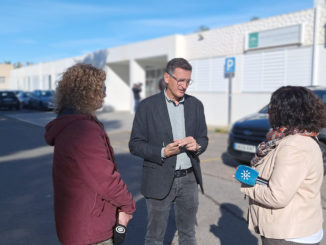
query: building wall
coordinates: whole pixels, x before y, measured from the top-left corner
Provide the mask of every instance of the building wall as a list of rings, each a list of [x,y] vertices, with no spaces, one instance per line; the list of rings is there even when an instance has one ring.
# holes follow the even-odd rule
[[[77,62],[83,62],[92,64],[107,71],[107,97],[105,101],[106,105],[116,110],[126,110],[133,111],[133,96],[131,90],[134,83],[143,83],[142,99],[145,97],[146,69],[152,68],[159,69],[164,67],[168,60],[177,57],[186,57],[193,65],[193,74],[194,84],[188,89],[189,93],[199,98],[204,104],[207,122],[209,125],[224,126],[228,124],[228,116],[231,112],[231,122],[249,114],[257,111],[267,104],[273,91],[280,86],[287,85],[312,85],[312,67],[316,71],[317,84],[326,86],[326,71],[323,67],[326,61],[325,38],[326,8],[321,4],[317,9],[317,33],[315,51],[315,61],[312,57],[314,52],[314,9],[309,9],[287,14],[280,15],[198,33],[194,33],[186,35],[176,35],[159,38],[93,52],[87,55],[20,68],[12,72],[13,82],[13,87],[30,90],[37,88],[45,89],[51,86],[55,87],[56,82],[64,70]],[[245,50],[246,37],[249,33],[302,24],[302,43],[252,50]],[[224,77],[224,66],[225,58],[231,56],[236,58],[236,71],[232,80],[231,95],[229,91],[229,79]],[[231,98],[231,110],[229,111],[229,98]]]
[[[51,62],[43,63],[22,67],[18,69],[14,69],[11,74],[12,75],[11,84],[12,88],[30,91],[37,89],[55,89],[57,81],[59,80],[62,73],[70,66],[76,63],[76,59],[81,57],[73,57],[75,58],[70,58]]]
[[[185,36],[185,41],[188,51],[185,57],[189,59],[193,63],[200,60],[202,64],[207,60],[220,60],[220,62],[214,61],[218,67],[208,69],[212,72],[215,68],[215,93],[211,91],[204,91],[207,85],[203,86],[203,83],[197,85],[200,89],[196,89],[189,88],[192,94],[202,100],[205,108],[207,123],[211,125],[223,126],[228,124],[228,86],[229,82],[219,70],[224,69],[224,63],[221,61],[228,57],[232,56],[236,58],[236,69],[235,76],[232,80],[231,111],[231,121],[233,122],[251,113],[256,112],[268,103],[272,92],[279,86],[288,85],[300,85],[304,86],[311,85],[312,60],[314,11],[313,9],[309,9],[293,13],[281,15],[217,29],[207,31],[200,33],[204,39],[199,40],[199,34],[196,33]],[[294,25],[303,24],[302,45],[292,45],[281,47],[245,51],[245,38],[248,33]],[[267,82],[258,89],[248,77],[248,58],[253,55],[265,57],[269,55],[273,55],[275,60],[270,66],[275,66],[275,70],[269,74],[264,74],[270,76],[270,87],[267,86]],[[318,9],[318,23],[317,50],[318,58],[316,63],[318,80],[317,84],[326,86],[326,72],[322,65],[326,62],[325,39],[325,7],[321,5]],[[258,81],[263,80],[257,69],[253,71],[250,78],[256,79]],[[200,67],[202,77],[209,71],[204,71],[204,67]],[[252,86],[248,87],[248,79]]]
[[[130,105],[131,101],[130,94],[130,90],[129,85],[124,82],[117,72],[118,71],[111,69],[108,65],[106,68],[107,77],[106,84],[107,90],[107,95],[105,99],[105,107],[109,107],[113,110],[118,111],[126,111],[130,110]]]
[[[318,72],[317,77],[318,85],[324,86],[326,87],[326,52],[325,45],[321,46],[322,45],[318,46],[319,51],[319,60],[318,64],[316,64],[318,67]]]
[[[179,35],[172,35],[174,36],[169,36],[150,40],[139,42],[117,47],[109,48],[109,54],[107,57],[107,63],[120,62],[120,61],[137,59],[141,59],[159,56],[168,56],[169,59],[174,58],[177,54],[181,55],[185,52],[179,47],[183,46],[184,37]]]
[[[187,49],[192,51],[187,53],[187,59],[195,59],[220,56],[226,56],[240,54],[244,53],[245,41],[245,36],[247,33],[283,27],[298,24],[304,24],[303,45],[312,45],[313,41],[313,9],[310,9],[301,11],[257,20],[235,25],[203,32],[199,33],[203,36],[203,40],[199,41],[198,38],[198,33],[196,33],[185,36]],[[320,25],[318,32],[321,34],[319,42],[323,42],[321,35],[324,31],[323,25]],[[321,14],[320,19],[323,18]]]
[[[13,69],[13,65],[11,64],[0,64],[0,90],[5,90],[10,89],[10,76],[11,72]]]

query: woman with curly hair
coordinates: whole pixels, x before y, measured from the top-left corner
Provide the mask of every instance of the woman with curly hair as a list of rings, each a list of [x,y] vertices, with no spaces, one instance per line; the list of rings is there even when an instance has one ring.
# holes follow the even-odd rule
[[[50,122],[46,127],[45,137],[48,144],[54,147],[53,168],[54,206],[57,234],[61,243],[66,245],[107,244],[112,244],[113,229],[117,222],[126,227],[135,209],[135,204],[131,194],[122,180],[118,171],[110,141],[103,127],[94,114],[96,110],[102,107],[105,95],[105,85],[106,75],[104,71],[87,64],[77,64],[67,69],[58,85],[56,92],[56,107],[55,111],[58,115],[56,119]]]
[[[263,245],[307,244],[319,244],[323,237],[322,223],[323,219],[320,190],[323,179],[323,167],[322,154],[316,138],[319,132],[326,124],[325,107],[319,98],[310,90],[303,87],[288,86],[280,88],[273,93],[270,101],[268,111],[270,124],[272,128],[267,135],[267,140],[258,146],[257,153],[250,163],[258,172],[260,177],[269,181],[268,185],[242,186],[240,191],[249,197],[249,211],[248,215],[249,229],[260,234]]]

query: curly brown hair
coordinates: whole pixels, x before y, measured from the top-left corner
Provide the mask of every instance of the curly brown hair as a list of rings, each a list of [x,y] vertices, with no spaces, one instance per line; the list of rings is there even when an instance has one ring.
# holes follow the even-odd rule
[[[89,64],[78,63],[67,69],[63,74],[62,78],[59,82],[56,90],[55,97],[56,105],[55,112],[58,113],[64,108],[68,108],[72,109],[78,113],[92,113],[102,105],[105,94],[104,88],[105,88],[104,83],[106,79],[106,75],[104,71],[93,66]]]
[[[273,129],[280,127],[287,127],[289,131],[296,129],[302,131],[306,130],[310,132],[319,132],[322,128],[326,126],[326,115],[325,106],[321,100],[309,89],[304,87],[298,86],[284,86],[273,92],[269,105],[268,113],[270,123]]]

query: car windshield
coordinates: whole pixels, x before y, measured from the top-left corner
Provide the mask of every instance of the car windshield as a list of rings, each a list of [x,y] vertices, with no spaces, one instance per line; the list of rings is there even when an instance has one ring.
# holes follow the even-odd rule
[[[321,99],[325,106],[326,106],[326,90],[314,90],[313,92]],[[268,112],[268,105],[266,105],[266,106],[262,108],[259,112],[260,113],[267,114]]]
[[[3,97],[13,97],[16,95],[12,92],[0,92],[0,96]]]
[[[260,113],[267,114],[268,110],[268,105],[267,105],[258,112]]]
[[[322,90],[317,90],[313,92],[316,94],[320,99],[321,97],[321,99],[325,106],[326,104],[326,91]]]

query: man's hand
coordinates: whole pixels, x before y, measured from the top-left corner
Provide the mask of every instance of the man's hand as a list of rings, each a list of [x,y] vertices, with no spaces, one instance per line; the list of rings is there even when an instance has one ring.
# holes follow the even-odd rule
[[[200,149],[200,147],[198,143],[196,141],[192,136],[189,136],[179,141],[179,147],[184,147],[189,151],[196,151]]]
[[[173,155],[175,155],[179,153],[180,152],[179,143],[180,145],[180,140],[174,140],[174,142],[167,145],[164,150],[164,154],[165,158],[167,158]]]
[[[118,223],[122,225],[127,226],[129,222],[132,218],[132,215],[128,214],[124,212],[119,212],[118,217]]]

